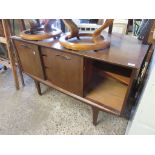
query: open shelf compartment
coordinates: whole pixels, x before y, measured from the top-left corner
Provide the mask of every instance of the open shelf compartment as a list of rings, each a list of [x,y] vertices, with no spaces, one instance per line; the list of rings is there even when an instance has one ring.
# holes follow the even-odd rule
[[[105,78],[101,77],[98,81],[97,84],[95,81],[92,85],[91,83],[91,87],[88,92],[86,96],[84,97],[86,98],[96,102],[101,105],[108,107],[111,109],[115,110],[119,112],[121,112],[121,111],[123,104],[127,89],[127,86],[119,82],[114,79],[110,78]]]
[[[91,63],[90,64],[88,60],[86,63],[86,69],[85,76],[87,81],[85,87],[85,98],[94,102],[105,107],[110,109],[119,113],[121,113],[128,87],[130,81],[130,77],[131,73],[130,70],[122,68],[118,68],[102,63],[97,64]]]

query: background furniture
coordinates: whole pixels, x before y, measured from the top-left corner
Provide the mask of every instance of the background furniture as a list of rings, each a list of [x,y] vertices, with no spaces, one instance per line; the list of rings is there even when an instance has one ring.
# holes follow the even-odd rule
[[[23,40],[19,37],[12,37],[13,41],[15,45],[20,65],[23,71],[24,72],[34,79],[39,95],[41,92],[40,83],[47,85],[56,89],[75,98],[84,102],[92,106],[93,112],[93,123],[97,125],[97,117],[100,110],[106,111],[119,116],[123,116],[127,117],[129,115],[132,105],[129,100],[135,95],[134,88],[135,84],[138,78],[142,65],[146,60],[147,56],[151,49],[148,45],[142,45],[141,41],[138,41],[137,39],[122,35],[116,34],[109,35],[105,32],[104,36],[109,38],[111,41],[111,45],[109,49],[101,50],[97,52],[91,51],[80,51],[78,52],[70,50],[64,49],[60,44],[58,40],[34,41],[29,41]]]
[[[80,32],[84,32],[87,33],[92,32],[94,31],[102,25],[104,21],[103,19],[96,20],[95,19],[96,23],[95,22],[91,22],[91,19],[90,22],[87,22],[87,20],[85,20],[81,22],[81,20],[76,19],[72,20],[76,23],[79,28]],[[126,34],[127,30],[128,21],[127,19],[121,20],[119,20],[115,19],[113,23],[112,32],[118,32],[116,33]],[[110,31],[109,30],[109,28],[105,29],[106,32]]]
[[[155,20],[152,20],[152,23],[149,33],[147,40],[147,41],[149,44],[154,43],[155,43]]]
[[[19,83],[17,71],[16,65],[19,65],[17,64],[16,63],[15,56],[13,50],[12,44],[10,38],[12,33],[11,29],[10,20],[8,19],[1,19],[0,22],[0,38],[1,48],[0,50],[4,50],[3,54],[5,52],[4,57],[0,56],[0,64],[1,64],[6,68],[4,69],[9,68],[11,68],[15,84],[16,89],[19,89]],[[23,82],[23,78],[21,73],[19,70],[20,76]]]

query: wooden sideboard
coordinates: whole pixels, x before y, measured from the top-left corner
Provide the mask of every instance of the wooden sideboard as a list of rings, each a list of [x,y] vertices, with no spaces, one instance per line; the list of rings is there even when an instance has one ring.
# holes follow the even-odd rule
[[[150,50],[149,45],[142,45],[140,41],[136,39],[131,37],[113,33],[115,34],[110,35],[105,32],[104,36],[110,40],[111,44],[110,48],[102,50],[96,51],[75,51],[66,49],[62,47],[57,39],[50,39],[42,41],[29,41],[23,40],[19,37],[15,36],[12,37],[16,50],[19,60],[20,65],[24,73],[28,74],[28,75],[34,79],[39,95],[41,92],[40,83],[47,85],[56,89],[79,100],[92,106],[93,114],[93,124],[97,124],[97,117],[100,110],[108,112],[115,114],[119,116],[126,116],[127,110],[129,110],[130,105],[129,100],[133,91],[134,84],[137,79],[142,66]]]

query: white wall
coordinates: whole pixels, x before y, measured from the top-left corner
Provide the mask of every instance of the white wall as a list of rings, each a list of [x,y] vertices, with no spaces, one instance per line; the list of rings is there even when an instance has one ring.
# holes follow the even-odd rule
[[[133,118],[133,120],[129,121],[128,128],[127,126],[126,134],[148,134],[155,134],[155,54],[154,54],[152,63],[150,68],[151,70],[149,77],[142,95],[140,100],[139,103],[138,107],[135,114]]]

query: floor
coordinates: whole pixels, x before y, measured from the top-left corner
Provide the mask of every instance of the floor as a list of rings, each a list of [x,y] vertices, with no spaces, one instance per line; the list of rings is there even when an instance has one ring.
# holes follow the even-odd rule
[[[5,71],[1,71],[0,74],[0,134],[18,134],[16,135],[23,134],[56,134],[69,134],[84,135],[113,134],[124,134],[127,126],[127,120],[104,112],[100,112],[99,117],[99,123],[97,126],[93,126],[92,121],[92,114],[91,107],[79,101],[48,87],[44,85],[41,85],[44,94],[41,96],[38,95],[36,90],[32,79],[25,75],[24,75],[26,86],[17,91],[15,90],[12,75],[10,70]]]

